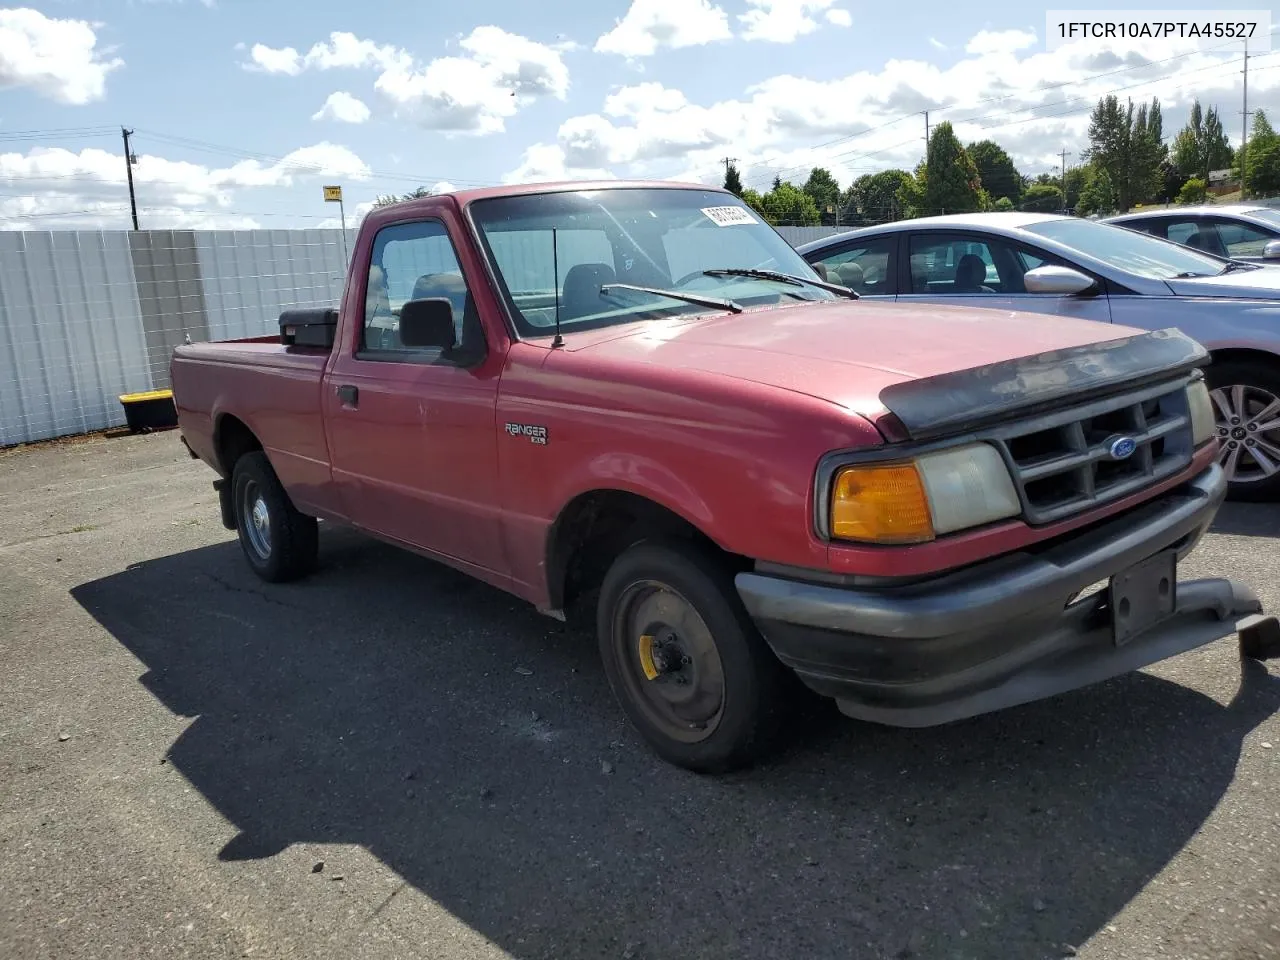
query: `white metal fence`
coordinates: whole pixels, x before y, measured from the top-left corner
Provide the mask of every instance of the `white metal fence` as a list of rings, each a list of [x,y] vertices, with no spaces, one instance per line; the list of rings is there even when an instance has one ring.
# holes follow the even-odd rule
[[[265,335],[276,331],[278,314],[286,308],[337,304],[345,278],[343,245],[340,230],[260,230],[252,231],[76,231],[0,232],[0,447],[118,426],[126,421],[119,395],[167,387],[172,348],[189,337],[193,342]],[[793,245],[835,232],[830,228],[781,228],[780,232]],[[355,231],[349,231],[347,249],[353,248]]]

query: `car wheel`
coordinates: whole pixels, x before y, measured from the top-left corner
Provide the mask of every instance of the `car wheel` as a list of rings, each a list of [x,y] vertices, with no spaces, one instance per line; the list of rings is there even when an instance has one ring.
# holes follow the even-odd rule
[[[750,765],[764,758],[782,742],[779,733],[792,678],[772,653],[744,609],[734,587],[732,572],[712,553],[685,542],[637,544],[622,552],[605,576],[598,603],[598,640],[608,682],[629,719],[658,755],[670,763],[699,773],[719,773]]]
[[[316,519],[302,514],[294,507],[264,453],[256,451],[244,455],[236,461],[232,479],[232,501],[239,541],[250,566],[259,577],[268,582],[285,582],[299,578],[314,569],[318,554],[318,525]]]
[[[1222,447],[1219,460],[1229,480],[1229,497],[1234,500],[1265,501],[1280,498],[1280,371],[1268,364],[1252,361],[1229,361],[1210,365],[1205,372],[1215,410],[1217,436]]]

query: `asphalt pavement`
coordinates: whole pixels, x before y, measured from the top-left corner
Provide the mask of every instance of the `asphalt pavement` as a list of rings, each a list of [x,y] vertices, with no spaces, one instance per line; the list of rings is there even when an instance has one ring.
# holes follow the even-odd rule
[[[723,778],[704,778],[662,765],[636,738],[609,694],[590,635],[542,617],[521,602],[431,562],[339,529],[322,533],[322,570],[301,584],[268,587],[250,574],[232,534],[220,526],[210,470],[186,457],[174,432],[138,437],[97,437],[0,452],[0,958],[15,958],[584,958],[1163,958],[1229,960],[1280,957],[1280,665],[1241,664],[1232,638],[1137,674],[1050,701],[929,731],[897,731],[830,717],[771,765]],[[1181,575],[1242,577],[1280,611],[1280,507],[1229,505]]]

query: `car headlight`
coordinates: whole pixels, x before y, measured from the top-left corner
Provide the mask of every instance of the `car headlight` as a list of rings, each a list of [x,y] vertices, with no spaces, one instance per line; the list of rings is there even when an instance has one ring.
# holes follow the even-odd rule
[[[1197,447],[1209,440],[1215,435],[1216,417],[1208,388],[1204,380],[1197,380],[1187,387],[1187,398],[1190,416],[1193,446]]]
[[[835,539],[886,544],[923,543],[944,534],[1019,515],[1022,508],[1007,469],[996,448],[984,443],[977,443],[887,464],[850,465],[835,472],[830,505],[830,530]]]

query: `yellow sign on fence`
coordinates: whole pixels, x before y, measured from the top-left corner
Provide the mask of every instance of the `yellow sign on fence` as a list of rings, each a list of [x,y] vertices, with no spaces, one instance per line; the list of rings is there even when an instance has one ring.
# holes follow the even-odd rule
[[[324,198],[325,202],[342,202],[342,190],[341,186],[329,186],[327,185],[323,187]]]

